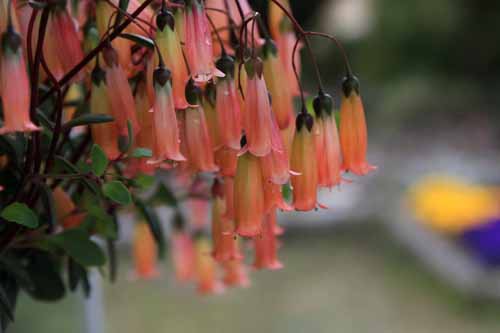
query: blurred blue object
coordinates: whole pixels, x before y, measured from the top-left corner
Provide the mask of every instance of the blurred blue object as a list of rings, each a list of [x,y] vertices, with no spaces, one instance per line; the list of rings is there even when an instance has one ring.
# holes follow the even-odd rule
[[[484,223],[473,227],[469,229],[462,234],[462,239],[465,245],[481,263],[489,267],[496,267],[500,266],[500,217],[499,217]]]

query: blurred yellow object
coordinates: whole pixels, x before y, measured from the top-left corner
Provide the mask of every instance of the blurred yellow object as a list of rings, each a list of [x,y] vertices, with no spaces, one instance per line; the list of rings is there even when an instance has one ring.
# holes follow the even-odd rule
[[[425,177],[417,183],[410,189],[409,194],[410,204],[415,214],[423,223],[427,224],[433,228],[446,233],[458,233],[468,228],[485,222],[489,219],[499,215],[498,190],[481,186],[468,184],[459,179],[444,175],[431,175]]]

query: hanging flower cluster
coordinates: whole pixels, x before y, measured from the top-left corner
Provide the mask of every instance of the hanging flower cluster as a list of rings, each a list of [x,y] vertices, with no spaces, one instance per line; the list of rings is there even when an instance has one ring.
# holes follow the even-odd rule
[[[17,222],[1,232],[0,247],[7,248],[20,242],[44,239],[54,254],[63,252],[77,270],[70,273],[84,279],[87,267],[97,264],[94,258],[80,259],[66,244],[72,238],[93,243],[89,237],[102,236],[112,244],[118,227],[116,213],[118,206],[134,203],[140,216],[134,234],[133,255],[139,277],[150,278],[157,275],[156,259],[163,251],[165,237],[151,204],[167,193],[175,212],[169,239],[176,276],[181,281],[194,280],[202,293],[218,292],[222,286],[244,286],[248,284],[245,255],[250,243],[253,250],[253,267],[257,269],[277,269],[283,267],[277,257],[278,237],[284,232],[277,224],[277,211],[310,211],[322,206],[317,201],[317,190],[341,185],[343,173],[365,175],[376,168],[367,162],[367,130],[358,81],[353,74],[345,53],[346,76],[343,82],[339,127],[336,122],[333,98],[325,92],[309,40],[313,36],[335,40],[333,36],[304,31],[293,17],[287,0],[269,1],[269,21],[267,26],[246,0],[188,0],[182,1],[140,0],[83,0],[76,3],[64,0],[38,1],[0,0],[0,89],[3,116],[2,133],[7,144],[20,137],[26,152],[16,159],[18,185],[0,192],[7,208],[2,214],[4,221]],[[307,47],[315,66],[319,91],[313,102],[314,110],[307,110],[300,78],[300,50]],[[30,237],[17,238],[30,223],[18,219],[19,212],[58,221],[45,227],[37,221],[30,227],[41,231],[27,231]],[[145,178],[160,173],[155,194],[149,197],[140,190]],[[294,109],[299,96],[302,107],[297,114]],[[40,208],[47,202],[55,202],[55,208]],[[291,188],[293,200],[283,193]]]

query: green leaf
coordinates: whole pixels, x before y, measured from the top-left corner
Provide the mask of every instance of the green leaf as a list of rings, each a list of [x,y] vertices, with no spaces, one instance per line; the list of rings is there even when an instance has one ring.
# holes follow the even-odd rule
[[[64,124],[63,129],[63,131],[67,131],[74,127],[86,125],[104,123],[111,122],[115,119],[112,116],[104,114],[85,114],[83,115],[78,117]]]
[[[56,155],[55,158],[56,164],[60,165],[63,169],[64,170],[68,171],[72,174],[79,174],[81,173],[78,167],[77,167],[72,163],[63,157]],[[99,191],[97,187],[94,182],[92,182],[85,178],[81,178],[80,181],[92,192],[97,195],[99,194]]]
[[[173,192],[163,184],[160,183],[156,192],[149,201],[150,204],[166,204],[172,207],[177,207],[179,203]]]
[[[34,298],[45,301],[55,301],[65,297],[65,287],[62,279],[60,275],[60,271],[53,260],[53,255],[44,251],[34,250],[29,257],[29,261],[27,267],[27,271],[33,283],[34,288],[26,291]]]
[[[103,185],[102,190],[105,196],[117,203],[122,205],[126,205],[130,204],[132,200],[131,195],[129,191],[125,185],[121,182],[116,180],[110,182]]]
[[[121,22],[123,18],[124,15],[123,12],[127,12],[127,8],[129,3],[129,0],[120,0],[119,3],[119,11],[117,11],[117,14],[115,22],[115,26],[118,26]]]
[[[133,129],[130,120],[128,120],[127,123],[127,127],[128,133],[127,137],[121,136],[119,138],[119,148],[122,153],[126,153],[129,151],[133,144]]]
[[[133,181],[134,185],[141,189],[147,189],[151,187],[155,182],[155,177],[150,175],[140,174],[134,178]]]
[[[133,151],[132,156],[132,157],[137,158],[149,158],[153,156],[152,151],[151,149],[145,148],[137,148]]]
[[[105,255],[99,246],[94,242],[89,239],[89,235],[84,231],[79,229],[71,229],[59,234],[53,236],[49,238],[49,242],[64,250],[67,254],[84,267],[93,266],[100,266],[106,263]]]
[[[95,144],[94,144],[91,151],[91,162],[92,160],[91,168],[92,166],[92,171],[95,175],[99,177],[103,175],[108,165],[109,161],[105,153],[99,145]]]
[[[0,216],[9,222],[13,222],[24,226],[30,228],[34,229],[34,228],[38,227],[39,223],[37,215],[25,204],[16,202],[8,206],[3,209]]]
[[[117,239],[117,227],[113,217],[107,213],[99,206],[92,206],[87,209],[88,212],[86,222],[89,226],[89,230],[94,229],[98,234],[110,239]]]
[[[124,33],[120,34],[120,37],[130,40],[142,46],[152,49],[154,49],[154,42],[149,38],[145,37],[141,35],[129,33]]]

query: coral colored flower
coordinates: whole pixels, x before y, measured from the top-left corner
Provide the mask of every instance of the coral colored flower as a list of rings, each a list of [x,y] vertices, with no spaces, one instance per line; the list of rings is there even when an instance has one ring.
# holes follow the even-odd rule
[[[109,123],[95,124],[91,125],[92,140],[102,148],[110,160],[114,160],[119,157],[120,153],[118,146],[118,132],[116,122],[107,122]],[[108,96],[108,89],[106,83],[104,71],[101,68],[97,67],[92,71],[92,86],[90,104],[90,109],[92,114],[96,114],[111,115],[111,107]]]
[[[289,81],[287,81],[287,77],[283,65],[278,57],[277,51],[276,47],[272,41],[268,39],[264,45],[263,49],[264,69],[264,76],[267,86],[272,97],[272,109],[280,129],[285,129],[289,127],[293,120],[293,98]]]
[[[271,152],[272,144],[271,140],[272,134],[272,112],[268,93],[264,79],[262,75],[262,64],[260,60],[253,60],[246,64],[246,71],[248,75],[245,97],[244,128],[248,144],[248,150],[256,156],[265,156]]]
[[[213,187],[213,194],[214,198],[212,206],[212,229],[213,251],[213,256],[216,261],[223,262],[240,258],[241,256],[238,251],[237,245],[237,241],[235,237],[235,233],[234,222],[230,219],[229,219],[224,215],[226,211],[224,196],[223,186],[220,182],[216,180]]]
[[[179,136],[179,132],[174,105],[170,80],[170,71],[164,68],[159,68],[155,70],[155,102],[153,107],[154,113],[154,130],[155,140],[154,159],[150,162],[155,163],[159,163],[165,160],[184,161],[185,157],[180,153]]]
[[[296,132],[293,143],[291,161],[291,169],[299,174],[291,177],[291,181],[293,189],[293,205],[296,210],[303,211],[308,211],[316,208],[317,198],[318,174],[316,155],[313,128],[314,121],[311,115],[302,113],[297,116]]]
[[[193,79],[198,82],[206,82],[214,76],[224,76],[215,66],[213,60],[212,38],[208,24],[204,6],[202,1],[198,0],[191,0],[186,4],[185,11],[185,51]]]
[[[157,267],[157,250],[154,238],[149,227],[146,223],[137,223],[135,226],[133,242],[133,259],[136,276],[143,279],[150,279],[158,277],[159,273]]]
[[[218,123],[218,127],[222,140],[222,144],[229,148],[236,149],[236,150],[240,149],[240,143],[242,132],[240,116],[240,105],[234,80],[234,60],[228,56],[223,56],[217,63],[218,68],[227,76],[217,81],[217,88],[216,107]]]
[[[210,253],[211,252],[210,243],[204,236],[198,236],[195,242],[196,258],[196,271],[197,289],[199,293],[204,294],[210,294],[219,293],[223,291],[222,285],[220,283],[217,279],[216,272],[216,267],[215,262]]]
[[[46,38],[54,49],[55,54],[59,62],[64,73],[68,72],[76,66],[84,57],[82,48],[82,44],[79,35],[76,23],[65,7],[64,9],[56,8],[53,12],[49,20]],[[80,80],[83,76],[83,72],[76,78]]]
[[[238,151],[226,147],[222,147],[215,152],[215,162],[219,169],[219,174],[224,177],[234,177],[236,174],[237,162],[238,158],[237,155]]]
[[[281,61],[284,67],[285,75],[286,75],[284,80],[288,83],[290,89],[293,96],[297,96],[300,95],[300,90],[295,73],[293,67],[293,50],[297,40],[294,30],[285,32],[279,37],[276,40],[278,50]],[[300,51],[302,47],[300,42],[295,54],[295,63],[297,70],[300,76],[301,68],[301,64]]]
[[[173,12],[175,21],[175,31],[178,37],[178,39],[181,43],[185,43],[186,37],[186,32],[185,17],[184,10],[182,9],[177,8],[173,8]]]
[[[262,221],[264,213],[264,191],[260,163],[258,158],[247,152],[238,158],[237,171],[234,183],[234,218],[236,226],[236,231],[239,235],[247,237],[252,237],[260,234],[261,230]]]
[[[277,39],[281,35],[284,28],[287,28],[286,25],[289,24],[289,19],[281,8],[272,1],[269,1],[268,17],[269,21],[269,28],[272,38]],[[291,8],[289,0],[279,0],[280,4],[291,13]]]
[[[1,71],[0,84],[4,121],[2,128],[0,128],[0,134],[4,134],[18,131],[21,132],[35,131],[41,129],[30,121],[30,85],[22,52],[21,43],[22,43],[21,36],[15,32],[11,26],[1,35],[0,63]]]
[[[118,61],[118,57],[116,51],[111,47],[110,47],[104,51],[104,59],[107,65],[106,70],[106,82],[108,89],[108,95],[111,107],[112,115],[114,116],[118,129],[119,135],[124,136],[128,136],[128,127],[127,123],[130,122],[134,137],[139,132],[140,128],[137,120],[134,100],[130,86],[124,70]]]
[[[254,238],[255,254],[254,262],[253,266],[257,269],[266,269],[275,270],[283,268],[283,264],[278,260],[277,255],[277,241],[275,231],[273,227],[274,222],[270,222],[276,219],[276,210],[266,215],[263,224],[262,233]]]
[[[359,81],[354,77],[347,77],[343,83],[343,92],[340,115],[341,116],[340,129],[340,140],[343,157],[343,169],[360,176],[365,175],[377,168],[366,161],[367,147],[367,129],[363,104],[359,92]]]
[[[192,105],[185,110],[184,122],[185,136],[190,165],[194,171],[203,172],[211,172],[218,171],[218,167],[215,165],[213,147],[208,128],[203,107],[201,105],[201,89],[195,85],[193,80],[190,80],[186,88],[186,94],[188,102]]]
[[[287,184],[290,178],[289,157],[286,151],[276,120],[272,116],[272,139],[271,137],[272,148],[271,153],[261,158],[261,167],[265,182],[268,182],[280,185]]]
[[[156,34],[155,41],[167,68],[172,69],[172,86],[174,98],[174,102],[176,109],[185,109],[188,105],[185,96],[185,88],[189,78],[189,75],[182,51],[181,45],[175,30],[177,26],[174,22],[174,17],[169,11],[160,11],[156,19],[156,24],[158,28]],[[159,65],[158,55],[155,53],[155,68]]]
[[[236,259],[228,261],[222,263],[223,268],[225,273],[223,278],[223,282],[225,286],[232,287],[246,287],[250,286],[250,282],[248,277],[247,270],[242,261],[243,260]]]
[[[195,254],[193,241],[187,232],[180,229],[176,229],[172,234],[171,239],[171,252],[174,268],[176,279],[181,282],[186,282],[191,280],[194,278],[195,270]]]
[[[212,10],[208,11],[207,10],[207,14],[214,24],[215,29],[219,35],[223,43],[226,50],[230,48],[230,32],[227,28],[229,23],[228,17],[225,12],[226,11],[225,0],[206,0],[205,2],[206,8],[212,8]],[[218,41],[213,45],[213,55],[216,57],[220,56],[222,52],[222,49]],[[217,37],[214,36],[213,43]],[[214,34],[213,27],[211,32]]]
[[[282,190],[282,186],[280,185],[274,184],[270,182],[263,182],[264,194],[264,213],[267,213],[277,208],[286,211],[292,211],[293,207],[286,202],[283,197]]]
[[[318,185],[330,188],[341,183],[341,167],[342,161],[340,144],[338,132],[335,118],[333,114],[333,101],[330,95],[320,92],[313,103],[316,116],[313,129],[315,140],[318,171]]]
[[[186,141],[189,153],[189,160],[192,167],[199,172],[211,172],[218,171],[218,168],[214,161],[214,156],[211,139],[208,133],[208,129],[203,108],[200,106],[196,107],[190,107],[185,110],[185,127]]]

